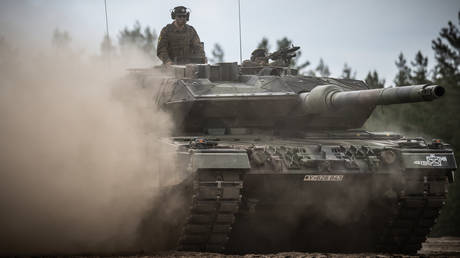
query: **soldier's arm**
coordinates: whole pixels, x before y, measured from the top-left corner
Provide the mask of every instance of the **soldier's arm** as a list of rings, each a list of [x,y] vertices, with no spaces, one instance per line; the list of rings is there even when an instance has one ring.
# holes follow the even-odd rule
[[[158,56],[160,60],[162,60],[165,64],[172,61],[169,56],[168,51],[168,35],[166,27],[165,26],[162,30],[158,39],[157,52],[157,56]]]
[[[205,54],[204,50],[201,43],[200,39],[195,29],[192,26],[192,48],[193,48],[195,53],[200,56],[204,58],[206,57]]]

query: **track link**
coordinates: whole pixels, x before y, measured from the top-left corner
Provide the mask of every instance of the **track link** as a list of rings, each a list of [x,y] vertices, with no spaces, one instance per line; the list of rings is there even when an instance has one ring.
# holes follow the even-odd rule
[[[377,248],[382,251],[389,252],[398,252],[414,254],[421,248],[421,244],[425,241],[427,236],[430,232],[431,228],[435,223],[441,209],[444,205],[447,197],[447,186],[448,184],[446,176],[425,176],[421,178],[407,178],[406,183],[407,187],[400,196],[392,218],[385,229],[380,242]]]
[[[241,190],[243,186],[242,176],[243,172],[239,170],[199,170],[194,180],[192,203],[190,210],[189,216],[183,230],[179,243],[178,250],[184,251],[217,252],[223,252],[229,239],[229,237],[241,200]]]

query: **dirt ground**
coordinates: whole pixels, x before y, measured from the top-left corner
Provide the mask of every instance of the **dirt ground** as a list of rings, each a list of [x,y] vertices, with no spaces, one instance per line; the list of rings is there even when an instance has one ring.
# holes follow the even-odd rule
[[[341,257],[352,258],[385,258],[396,257],[400,258],[433,257],[450,257],[448,258],[460,257],[460,253],[454,254],[446,254],[438,253],[440,254],[422,255],[412,255],[390,254],[361,253],[351,254],[329,253],[310,253],[288,252],[273,254],[257,254],[235,255],[225,255],[214,253],[183,252],[167,252],[163,253],[160,253],[148,255],[120,256],[102,256],[105,257],[142,258],[164,257],[171,258],[201,257],[200,258],[228,257],[243,258],[337,258]],[[98,257],[96,256],[74,256],[79,258],[94,257]]]
[[[189,257],[212,258],[217,257],[238,258],[308,258],[337,258],[341,257],[352,258],[385,258],[396,257],[401,258],[424,257],[460,257],[460,238],[456,237],[444,237],[440,238],[428,238],[417,255],[388,254],[378,253],[357,253],[353,254],[333,253],[311,253],[289,252],[285,252],[273,254],[256,254],[234,255],[226,255],[215,253],[189,252],[179,252],[173,251],[148,254],[129,254],[107,255],[99,256],[89,255],[70,256],[72,257],[81,258],[94,257],[92,258],[103,257],[112,257],[135,258],[150,258],[154,257],[183,258]]]
[[[178,258],[187,257],[204,257],[208,258],[215,257],[238,257],[247,258],[337,258],[341,257],[352,258],[383,258],[398,257],[402,258],[417,257],[460,257],[460,253],[454,254],[441,254],[443,253],[428,255],[414,255],[388,254],[362,253],[351,254],[329,253],[310,253],[290,252],[286,252],[274,254],[249,254],[238,256],[240,255],[226,255],[210,253],[173,252],[171,253],[164,253],[158,254],[151,256],[132,256],[135,257],[174,257]]]

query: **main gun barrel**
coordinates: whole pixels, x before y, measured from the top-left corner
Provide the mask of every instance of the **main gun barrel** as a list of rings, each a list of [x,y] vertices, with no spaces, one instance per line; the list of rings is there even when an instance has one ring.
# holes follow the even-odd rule
[[[343,91],[343,89],[334,85],[323,85],[315,87],[311,92],[300,93],[300,97],[302,101],[302,105],[305,112],[313,114],[331,111],[346,107],[374,107],[377,105],[386,105],[427,101],[431,101],[444,95],[445,91],[443,87],[436,85],[420,85],[386,88],[351,91]]]

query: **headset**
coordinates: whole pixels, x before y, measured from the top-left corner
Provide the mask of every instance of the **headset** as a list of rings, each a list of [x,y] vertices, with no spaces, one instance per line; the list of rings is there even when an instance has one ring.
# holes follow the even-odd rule
[[[170,9],[171,14],[171,18],[174,20],[176,17],[176,13],[185,13],[186,19],[186,21],[189,21],[190,13],[191,10],[190,9],[183,6],[178,6],[171,10]]]

